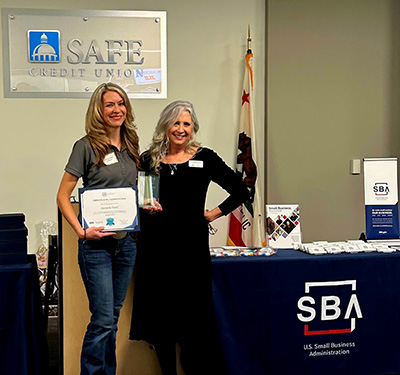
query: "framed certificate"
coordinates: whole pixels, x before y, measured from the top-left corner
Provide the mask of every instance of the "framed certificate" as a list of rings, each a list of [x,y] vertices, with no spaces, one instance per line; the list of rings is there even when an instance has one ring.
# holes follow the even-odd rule
[[[82,225],[84,229],[103,226],[105,232],[132,231],[137,231],[140,229],[138,211],[137,186],[124,186],[122,187],[92,188],[79,188],[80,206],[80,213]]]

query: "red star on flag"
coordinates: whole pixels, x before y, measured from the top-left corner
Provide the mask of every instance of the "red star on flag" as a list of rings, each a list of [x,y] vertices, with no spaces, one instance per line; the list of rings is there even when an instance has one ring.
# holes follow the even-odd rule
[[[242,105],[247,102],[248,104],[249,102],[249,93],[246,93],[244,89],[243,91],[242,100]]]

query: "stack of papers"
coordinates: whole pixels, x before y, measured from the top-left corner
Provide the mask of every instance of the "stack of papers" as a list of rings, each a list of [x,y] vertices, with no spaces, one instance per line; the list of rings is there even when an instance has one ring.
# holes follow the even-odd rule
[[[297,249],[312,255],[334,254],[343,253],[377,252],[388,253],[395,252],[396,250],[400,251],[400,246],[390,246],[384,243],[373,243],[365,242],[361,240],[351,240],[344,242],[334,242],[330,243],[327,241],[319,241],[311,243],[300,244]]]

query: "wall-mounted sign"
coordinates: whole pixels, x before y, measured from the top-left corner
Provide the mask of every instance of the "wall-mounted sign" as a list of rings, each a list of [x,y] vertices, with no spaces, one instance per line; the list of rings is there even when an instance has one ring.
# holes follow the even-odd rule
[[[59,98],[74,97],[79,98],[88,97],[99,84],[105,82],[115,82],[126,90],[130,98],[167,98],[167,90],[166,11],[111,11],[77,10],[4,9],[2,11],[3,48],[4,96],[11,98],[46,97]]]

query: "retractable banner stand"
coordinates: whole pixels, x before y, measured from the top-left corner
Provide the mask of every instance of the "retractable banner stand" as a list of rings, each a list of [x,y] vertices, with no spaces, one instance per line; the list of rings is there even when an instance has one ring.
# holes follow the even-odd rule
[[[397,173],[397,158],[366,158],[364,161],[364,181],[366,224],[366,235],[367,239],[399,239],[399,233],[398,198]]]

